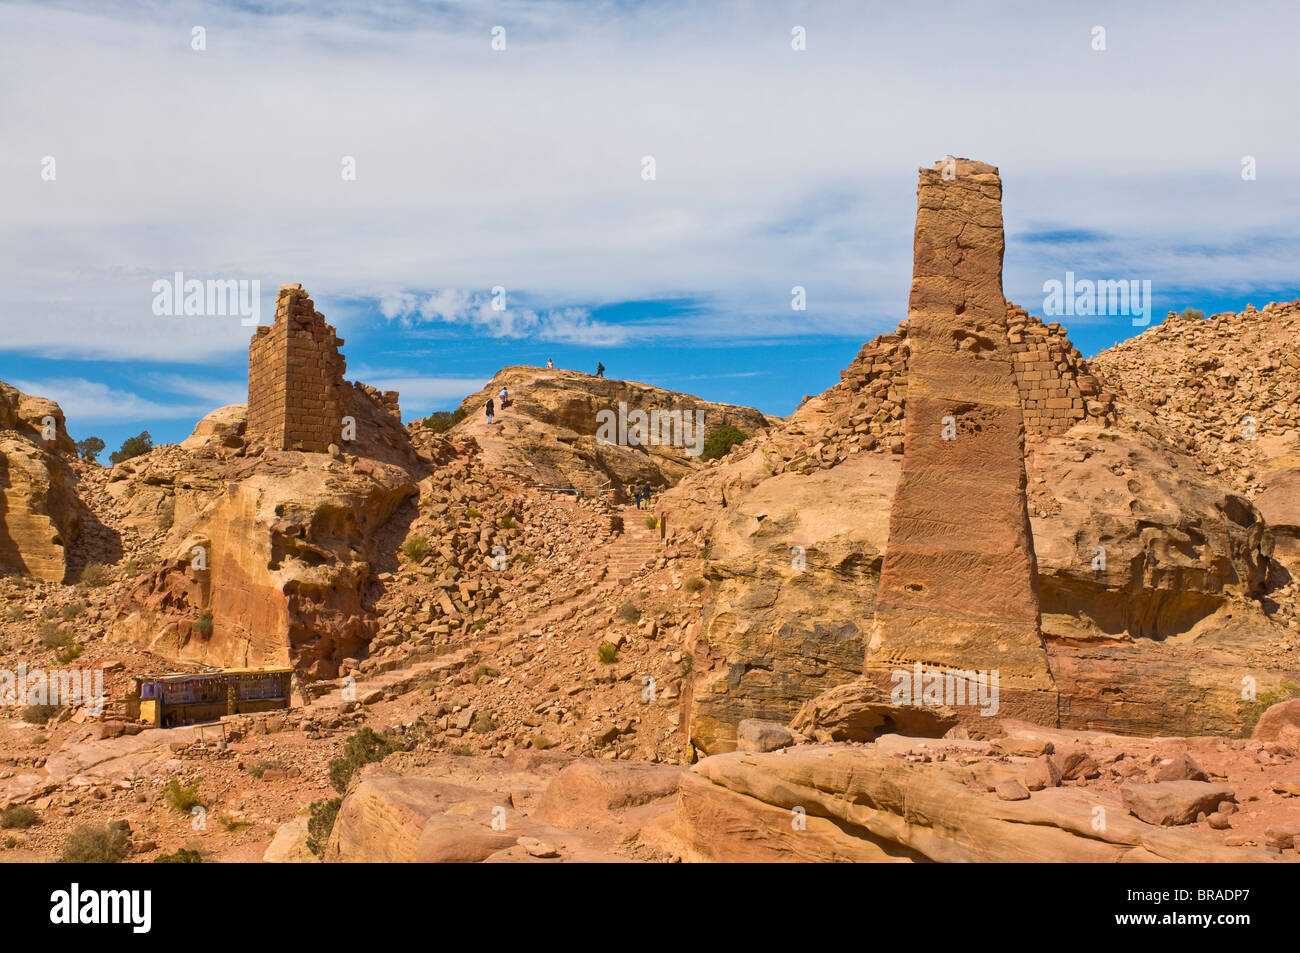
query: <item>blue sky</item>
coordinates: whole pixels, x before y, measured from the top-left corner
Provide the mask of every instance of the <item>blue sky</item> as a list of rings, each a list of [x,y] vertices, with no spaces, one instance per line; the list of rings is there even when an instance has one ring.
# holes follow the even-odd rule
[[[1044,282],[1065,277],[1151,281],[1154,319],[1189,306],[1211,313],[1300,296],[1300,124],[1291,44],[1300,27],[1294,4],[1253,4],[1247,14],[1220,4],[1096,4],[1064,12],[1033,4],[895,6],[854,3],[384,3],[65,3],[0,3],[0,380],[61,401],[74,437],[98,434],[112,447],[145,428],[160,442],[181,440],[205,411],[244,398],[249,330],[234,317],[153,315],[152,283],[182,271],[188,278],[260,281],[265,322],[278,284],[301,281],[345,339],[350,378],[399,390],[407,418],[453,406],[505,364],[607,365],[610,374],[784,414],[833,383],[865,339],[894,328],[907,311],[917,167],[954,153],[998,164],[1004,181],[1006,296],[1041,315]],[[1128,317],[1061,318],[1086,355],[1135,333]],[[807,288],[807,311],[791,312],[792,286]],[[495,286],[505,288],[505,311],[489,307]],[[806,50],[791,49],[792,28],[805,29]],[[491,49],[494,27],[505,27],[506,49]]]

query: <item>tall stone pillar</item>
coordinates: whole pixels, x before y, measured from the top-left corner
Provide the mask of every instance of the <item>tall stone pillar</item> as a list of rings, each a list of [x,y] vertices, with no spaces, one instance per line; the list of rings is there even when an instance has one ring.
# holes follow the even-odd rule
[[[998,673],[1000,714],[1027,718],[1042,724],[1057,724],[1056,696],[1041,635],[1036,565],[1027,507],[1023,415],[1007,333],[1007,312],[1000,279],[1004,247],[1000,181],[996,167],[959,158],[920,171],[907,341],[910,347],[902,470],[894,501],[865,668],[866,678],[888,689],[897,670],[978,670]]]

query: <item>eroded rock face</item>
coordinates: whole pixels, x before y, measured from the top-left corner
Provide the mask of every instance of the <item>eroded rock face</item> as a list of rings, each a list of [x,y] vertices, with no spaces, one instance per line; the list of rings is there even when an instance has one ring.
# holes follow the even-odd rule
[[[370,460],[351,465],[324,455],[269,452],[258,458],[238,461],[224,473],[223,489],[186,523],[177,526],[172,552],[161,567],[141,579],[121,606],[112,637],[141,642],[164,655],[217,665],[294,664],[313,678],[334,678],[340,660],[358,656],[377,628],[373,613],[364,606],[379,530],[417,489],[407,470]],[[205,633],[204,613],[210,613],[211,633]]]
[[[731,493],[710,529],[710,572],[715,591],[694,646],[695,675],[690,706],[690,732],[695,745],[709,752],[734,748],[736,726],[743,717],[788,722],[802,704],[825,689],[860,676],[882,554],[888,537],[888,511],[899,470],[896,458],[859,453],[832,471],[818,471],[807,476],[792,472],[729,488]],[[745,458],[755,464],[762,457]]]
[[[1027,512],[1023,414],[1006,327],[1006,306],[1001,287],[1003,244],[1000,180],[994,167],[965,159],[921,171],[908,334],[910,349],[902,472],[891,509],[889,540],[883,562],[866,665],[869,675],[887,685],[892,672],[917,664],[944,669],[1000,672],[1003,711],[1031,712],[1054,721],[1053,683],[1041,637],[1035,559]]]
[[[64,415],[56,402],[25,394],[0,381],[0,573],[26,574],[50,582],[63,582],[68,572],[68,550],[79,534],[84,509],[76,492],[76,477],[63,456],[75,450],[64,426]]]
[[[461,405],[468,415],[453,432],[471,435],[483,448],[485,464],[545,486],[593,489],[608,486],[617,491],[647,482],[658,489],[670,486],[705,463],[697,453],[709,431],[727,424],[751,435],[769,426],[770,418],[751,408],[717,403],[631,381],[604,378],[569,370],[516,366],[502,369],[483,390],[466,398]],[[674,421],[657,429],[649,446],[620,443],[617,422],[621,404],[628,422],[636,412],[681,413],[689,415],[690,432],[679,431]],[[486,425],[485,405],[490,395],[496,404],[495,424]],[[512,404],[501,409],[498,393],[507,387]],[[614,429],[600,432],[606,413],[614,415]],[[702,413],[703,427],[696,427],[696,412]]]

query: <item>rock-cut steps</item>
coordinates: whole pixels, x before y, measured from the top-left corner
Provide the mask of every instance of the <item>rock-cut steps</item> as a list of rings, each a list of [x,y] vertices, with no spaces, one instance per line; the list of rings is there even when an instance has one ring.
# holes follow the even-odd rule
[[[614,540],[609,548],[606,579],[620,585],[627,585],[657,555],[661,545],[659,530],[648,527],[646,521],[653,515],[652,511],[626,506],[619,509],[623,527],[623,533]]]

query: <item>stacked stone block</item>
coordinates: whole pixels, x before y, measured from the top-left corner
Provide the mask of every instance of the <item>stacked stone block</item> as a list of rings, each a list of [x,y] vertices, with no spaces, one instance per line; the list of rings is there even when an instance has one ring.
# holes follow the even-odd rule
[[[274,325],[259,327],[250,343],[248,420],[247,431],[250,439],[259,439],[275,449],[326,452],[331,444],[339,444],[346,397],[343,392],[345,361],[339,350],[343,343],[299,284],[282,286],[277,299]]]
[[[1031,441],[1062,433],[1088,417],[1108,424],[1114,420],[1113,395],[1103,393],[1097,378],[1090,374],[1082,355],[1069,341],[1066,330],[1058,323],[1045,324],[1022,308],[1007,302],[1007,328],[1024,415],[1027,439]]]

